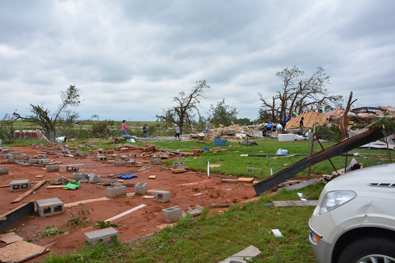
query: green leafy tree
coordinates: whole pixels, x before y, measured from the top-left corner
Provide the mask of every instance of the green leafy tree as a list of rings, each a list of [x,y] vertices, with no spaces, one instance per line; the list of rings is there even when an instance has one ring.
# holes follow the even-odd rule
[[[197,81],[195,87],[192,88],[189,94],[186,94],[184,91],[180,92],[178,97],[174,97],[173,100],[176,105],[162,110],[164,112],[160,115],[156,115],[158,121],[168,124],[176,124],[180,127],[181,135],[185,125],[192,126],[195,118],[196,114],[198,115],[198,120],[201,121],[202,117],[200,114],[198,107],[201,99],[207,98],[204,93],[204,89],[211,88],[207,84],[205,80],[200,80],[202,81]]]
[[[209,112],[209,115],[211,119],[211,123],[217,125],[221,124],[227,126],[231,125],[232,121],[236,121],[238,113],[239,113],[234,106],[230,106],[225,104],[225,98],[221,101],[217,102],[217,106],[216,104],[215,108],[213,104],[211,104]]]
[[[14,121],[15,121],[10,114],[5,114],[5,116],[3,118],[0,122],[0,137],[1,139],[9,141],[13,139],[15,135],[13,125]]]
[[[32,114],[23,118],[19,113],[14,112],[14,116],[18,119],[32,123],[41,127],[46,133],[53,132],[56,134],[56,125],[60,122],[67,121],[67,114],[65,115],[63,114],[68,113],[69,119],[70,122],[70,116],[73,116],[72,120],[79,114],[75,113],[72,113],[66,110],[70,106],[78,106],[80,103],[79,96],[79,89],[72,85],[65,91],[60,91],[60,96],[62,101],[55,112],[51,115],[49,110],[45,109],[43,105],[36,105],[30,104],[31,108],[30,110]]]

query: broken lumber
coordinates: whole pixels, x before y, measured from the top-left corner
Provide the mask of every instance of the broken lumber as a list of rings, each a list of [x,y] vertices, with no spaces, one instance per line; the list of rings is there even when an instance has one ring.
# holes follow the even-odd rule
[[[172,170],[172,173],[182,173],[188,171],[186,169],[182,168],[180,169],[176,169]]]
[[[66,204],[64,204],[64,207],[69,208],[67,207],[78,206],[80,204],[90,203],[91,202],[102,201],[111,200],[110,198],[104,197],[100,197],[102,198],[91,199],[80,201],[75,202]]]
[[[156,179],[156,175],[151,175],[147,178],[150,179]]]
[[[71,179],[64,176],[60,174],[55,173],[55,175],[56,175],[66,180],[70,181],[70,183],[76,183],[76,180]]]
[[[254,178],[238,178],[239,183],[240,182],[244,182],[251,183],[254,181]]]
[[[46,189],[63,189],[64,187],[64,185],[49,185],[51,186],[47,186]]]
[[[39,188],[47,182],[47,180],[43,180],[38,183],[32,188],[26,192],[22,195],[17,198],[13,201],[10,203],[17,203],[24,199],[25,198]]]

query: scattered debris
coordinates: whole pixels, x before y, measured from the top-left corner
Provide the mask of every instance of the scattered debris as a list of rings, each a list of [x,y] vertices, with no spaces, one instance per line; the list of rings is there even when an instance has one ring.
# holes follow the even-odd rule
[[[15,234],[15,232],[11,232],[9,233],[5,233],[0,235],[0,240],[6,243],[7,244],[9,244],[23,240],[23,238]]]
[[[224,260],[219,262],[220,263],[229,263],[233,262],[238,263],[245,263],[260,254],[261,252],[259,249],[254,246],[251,245],[245,249],[231,256]]]
[[[278,230],[280,229],[271,229],[272,233],[277,237],[283,237],[282,233]]]
[[[22,262],[41,255],[49,251],[49,249],[40,246],[35,244],[23,241],[20,241],[13,243],[2,248],[0,248],[0,262]]]

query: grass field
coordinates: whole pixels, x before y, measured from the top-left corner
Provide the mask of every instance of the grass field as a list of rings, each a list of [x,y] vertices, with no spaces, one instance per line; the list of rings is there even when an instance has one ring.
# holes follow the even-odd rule
[[[218,262],[251,245],[255,246],[263,252],[249,262],[316,262],[308,240],[308,220],[315,207],[307,207],[269,208],[264,204],[277,200],[298,200],[297,192],[301,192],[309,200],[317,200],[324,184],[320,183],[315,186],[296,191],[282,191],[277,195],[272,196],[262,195],[259,200],[250,202],[242,206],[234,205],[227,211],[220,213],[206,209],[200,220],[182,219],[173,228],[169,227],[158,233],[151,240],[129,244],[125,243],[109,247],[100,246],[92,248],[87,244],[64,256],[57,256],[56,251],[47,256],[44,262]],[[211,173],[215,173],[227,175],[246,176],[246,167],[262,168],[262,174],[254,174],[261,179],[270,176],[270,169],[266,157],[241,157],[240,154],[274,154],[279,148],[287,149],[289,154],[308,154],[310,150],[310,141],[279,142],[273,139],[258,140],[258,146],[242,146],[237,143],[231,143],[220,148],[228,150],[215,153],[206,150],[200,157],[190,157],[182,160],[194,170],[206,172],[208,160],[212,164],[222,164],[221,167],[211,169]],[[355,149],[351,153],[358,153],[370,159],[356,158],[358,162],[363,162],[367,167],[389,162],[387,150],[369,150]],[[216,146],[200,144],[195,141],[172,141],[170,142],[155,142],[154,145],[175,150],[191,151],[191,147],[198,147],[202,149],[207,146],[211,148]],[[274,173],[305,157],[279,157],[271,156],[270,160]],[[105,148],[112,148],[111,141],[100,139],[72,141],[71,146],[82,145],[86,143]],[[328,160],[312,166],[312,173],[319,174],[329,174],[334,170]],[[336,157],[331,159],[337,169],[343,168],[345,164],[345,157]],[[271,229],[279,229],[285,237],[276,237],[271,233]],[[296,175],[297,178],[307,177],[307,170]],[[319,145],[315,143],[314,152],[322,150]],[[80,148],[90,153],[94,148]],[[323,143],[324,147],[330,146],[334,143]],[[395,159],[393,150],[390,155]],[[174,161],[167,161],[168,166]],[[349,164],[352,157],[348,157]],[[143,145],[142,141],[136,144]]]

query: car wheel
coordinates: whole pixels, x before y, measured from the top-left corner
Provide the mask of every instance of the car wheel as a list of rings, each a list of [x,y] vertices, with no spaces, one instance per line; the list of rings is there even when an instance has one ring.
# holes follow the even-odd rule
[[[395,241],[387,238],[381,237],[366,237],[354,241],[345,248],[340,255],[338,263],[377,263],[375,262],[384,263],[395,263]]]

